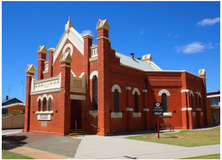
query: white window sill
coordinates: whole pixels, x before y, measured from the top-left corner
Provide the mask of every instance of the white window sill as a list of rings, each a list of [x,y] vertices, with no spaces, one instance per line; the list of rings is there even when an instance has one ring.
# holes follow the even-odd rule
[[[35,114],[52,114],[54,112],[52,111],[36,111]]]
[[[122,118],[122,112],[112,112],[111,114],[111,118]]]
[[[95,118],[97,115],[98,117],[98,110],[90,110],[89,113],[91,115]]]
[[[141,113],[139,112],[134,112],[133,115],[133,117],[141,117]]]

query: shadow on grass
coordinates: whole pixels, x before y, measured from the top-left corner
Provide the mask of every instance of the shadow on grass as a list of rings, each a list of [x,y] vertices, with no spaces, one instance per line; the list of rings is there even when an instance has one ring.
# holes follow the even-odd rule
[[[2,138],[2,149],[7,150],[9,150],[14,148],[24,146],[22,145],[28,144],[22,140],[28,139],[27,138],[27,136],[13,136],[15,135],[11,136],[3,135]]]

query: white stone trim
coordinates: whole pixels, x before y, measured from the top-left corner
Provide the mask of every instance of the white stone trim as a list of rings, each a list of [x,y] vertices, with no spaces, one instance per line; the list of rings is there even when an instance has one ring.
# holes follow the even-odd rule
[[[189,89],[183,89],[182,88],[181,93],[185,92],[189,92]]]
[[[131,87],[130,86],[126,86],[126,90],[131,90]]]
[[[170,96],[170,92],[166,89],[162,89],[158,92],[158,96],[162,96],[163,92],[164,93],[168,96]]]
[[[121,89],[119,85],[115,84],[114,84],[111,90],[113,93],[115,90],[116,88],[120,94],[121,93]]]
[[[90,78],[90,79],[94,79],[93,78],[95,75],[98,79],[98,71],[93,71],[92,73],[91,71]]]
[[[91,115],[95,118],[97,115],[98,117],[98,110],[90,110],[89,113]]]
[[[192,112],[193,108],[189,107],[190,108],[182,108],[181,111],[190,111],[191,110]]]
[[[98,60],[98,55],[97,57],[93,57],[89,58],[89,62],[93,62]]]
[[[133,108],[126,108],[126,111],[133,111]]]
[[[140,93],[139,89],[135,87],[132,92],[132,94],[136,94],[134,93],[137,92],[139,96],[140,94]]]
[[[203,112],[201,112],[201,116],[203,116]]]
[[[48,95],[47,99],[48,101],[50,97],[52,101],[53,100],[53,96],[52,95]]]
[[[35,91],[31,92],[30,96],[31,95],[35,95],[49,93],[59,92],[62,90],[59,88],[55,89],[51,89],[40,91]]]
[[[111,118],[122,118],[122,112],[111,112]]]
[[[147,89],[143,89],[143,92],[148,92]]]
[[[102,37],[97,38],[97,40],[105,38],[104,39],[110,40],[109,39],[109,38],[104,36],[100,36]]]
[[[143,110],[144,112],[148,112],[149,110],[149,108],[144,108]]]
[[[193,91],[191,89],[189,92],[190,97],[192,95],[194,97]]]
[[[40,95],[37,99],[37,103],[40,99],[41,102],[42,99]]]
[[[62,55],[69,47],[70,49],[70,53],[71,57],[73,53],[73,48],[72,44],[69,43],[65,45],[62,51]]]
[[[195,116],[197,114],[194,112],[192,112],[192,116]]]
[[[70,97],[70,99],[75,100],[86,100],[86,96],[84,95],[77,95],[71,94]]]
[[[53,111],[36,111],[35,114],[53,114]]]
[[[141,117],[141,113],[139,112],[133,112],[133,116],[134,118],[137,117]]]
[[[196,108],[196,111],[201,111],[201,108]]]
[[[201,98],[202,98],[201,93],[196,91],[195,94],[196,94]]]
[[[61,68],[66,67],[71,68],[71,65],[64,65],[60,66]]]

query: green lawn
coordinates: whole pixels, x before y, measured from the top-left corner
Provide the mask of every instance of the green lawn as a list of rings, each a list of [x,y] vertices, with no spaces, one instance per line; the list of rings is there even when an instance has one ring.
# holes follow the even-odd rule
[[[34,159],[29,157],[28,157],[17,154],[4,150],[2,150],[2,159]]]
[[[137,136],[131,136],[126,138],[137,140],[139,140],[153,142],[166,144],[182,146],[188,147],[192,147],[209,145],[220,144],[220,127],[218,127],[213,129],[207,130],[197,131],[187,130],[181,131],[177,133],[160,133],[160,139],[157,138],[157,133],[149,134],[145,134]]]
[[[182,158],[185,159],[220,159],[220,154],[213,154],[212,155],[200,156],[196,157]]]

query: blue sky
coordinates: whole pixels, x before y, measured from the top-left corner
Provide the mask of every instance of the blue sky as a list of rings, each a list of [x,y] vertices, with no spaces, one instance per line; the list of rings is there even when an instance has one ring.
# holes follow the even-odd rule
[[[37,70],[37,61],[38,57],[37,50],[40,45],[46,45],[47,48],[56,47],[64,31],[65,25],[70,17],[75,29],[80,33],[90,33],[95,37],[92,43],[96,44],[97,32],[95,28],[99,19],[107,19],[110,26],[110,32],[109,32],[112,48],[119,52],[130,56],[131,51],[135,53],[135,57],[141,57],[145,54],[152,54],[152,59],[158,66],[164,70],[186,70],[194,74],[198,74],[199,69],[206,69],[207,75],[207,92],[220,90],[220,2],[175,2],[166,2],[168,1],[159,2],[155,1],[151,2],[89,2],[42,2],[2,2],[2,98],[9,94],[9,97],[16,97],[25,102],[25,94],[26,86],[24,86],[24,95],[23,92],[23,83],[26,84],[26,74],[25,72],[27,64],[34,64]]]

